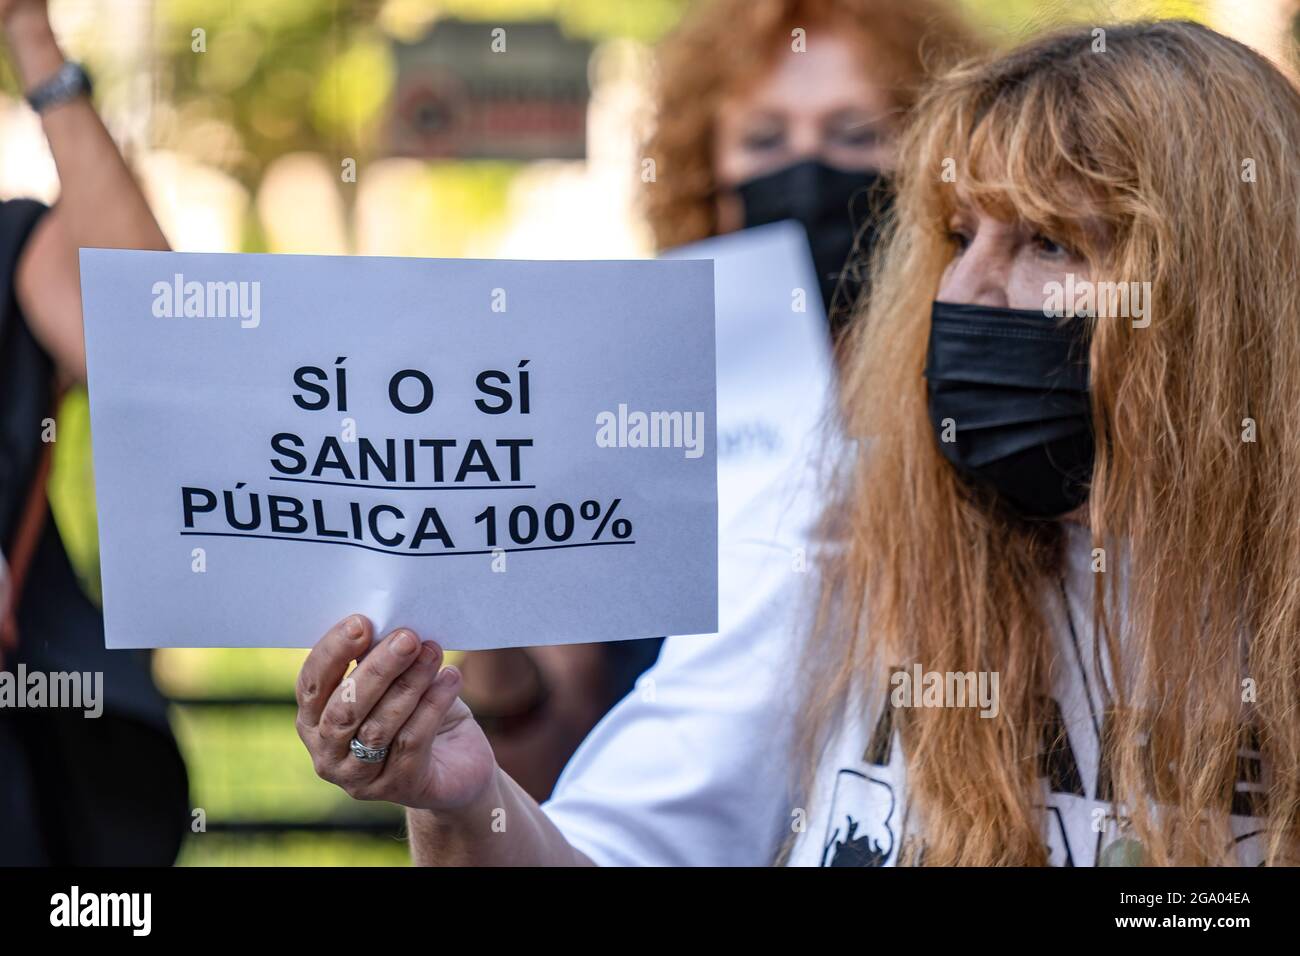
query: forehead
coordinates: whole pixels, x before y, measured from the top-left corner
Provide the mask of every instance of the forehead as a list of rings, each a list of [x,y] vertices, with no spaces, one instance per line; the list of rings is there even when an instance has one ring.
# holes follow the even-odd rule
[[[887,112],[892,104],[885,90],[870,78],[868,45],[853,32],[836,34],[823,27],[809,29],[806,52],[795,52],[787,41],[781,41],[765,69],[761,69],[745,82],[738,84],[724,99],[723,116],[759,113],[825,114],[842,110],[854,110],[874,114]]]
[[[944,207],[949,219],[962,221],[966,223],[979,224],[981,228],[993,230],[1011,230],[1023,225],[1023,219],[1008,201],[995,201],[998,197],[986,196],[977,201],[968,195],[957,192]]]

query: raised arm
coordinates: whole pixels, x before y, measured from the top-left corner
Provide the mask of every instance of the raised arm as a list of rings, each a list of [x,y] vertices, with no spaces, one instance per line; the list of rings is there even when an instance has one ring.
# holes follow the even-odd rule
[[[47,108],[41,118],[60,178],[61,196],[55,208],[38,223],[19,260],[15,293],[34,333],[67,376],[80,380],[86,375],[77,250],[83,247],[165,249],[169,247],[138,185],[87,96],[83,95]],[[0,20],[13,65],[25,92],[29,92],[54,76],[65,61],[51,28],[45,0],[0,0]]]
[[[569,844],[532,798],[497,766],[492,750],[466,705],[459,698],[461,676],[455,667],[441,668],[443,652],[435,642],[421,642],[408,630],[398,629],[372,648],[372,631],[368,620],[353,615],[332,628],[306,658],[297,683],[298,732],[311,754],[316,773],[359,799],[388,801],[407,807],[413,861],[420,865],[584,865],[590,862]],[[351,746],[354,740],[375,751],[373,762],[357,758]],[[351,661],[364,657],[350,676],[346,673]]]

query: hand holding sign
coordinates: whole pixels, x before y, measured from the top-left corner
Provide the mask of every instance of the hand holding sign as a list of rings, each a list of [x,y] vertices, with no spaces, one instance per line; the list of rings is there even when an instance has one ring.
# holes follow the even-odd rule
[[[708,262],[516,262],[206,255],[84,250],[82,260],[108,646],[306,646],[342,616],[359,610],[382,631],[403,625],[460,649],[708,632],[716,628],[716,509],[712,276]]]
[[[370,622],[353,615],[332,628],[311,651],[301,669],[296,692],[299,707],[296,727],[321,777],[343,788],[356,799],[382,800],[416,808],[437,810],[462,807],[480,798],[494,780],[496,764],[490,746],[466,705],[458,697],[461,676],[453,666],[439,670],[443,654],[437,644],[421,643],[407,630],[396,631],[371,650],[343,684],[350,663],[372,645]],[[350,747],[353,739],[388,752],[386,761],[366,762],[354,759]]]

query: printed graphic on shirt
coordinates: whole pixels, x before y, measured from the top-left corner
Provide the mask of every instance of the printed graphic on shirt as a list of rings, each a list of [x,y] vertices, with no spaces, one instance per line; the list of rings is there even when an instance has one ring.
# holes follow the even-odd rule
[[[1047,806],[1046,813],[1049,830],[1047,842],[1048,852],[1048,862],[1050,866],[1071,867],[1076,866],[1070,847],[1066,827],[1065,819],[1060,808],[1053,806]]]
[[[894,851],[895,835],[891,826],[895,805],[893,790],[890,784],[854,770],[842,769],[837,775],[833,794],[829,833],[823,848],[821,865],[832,867],[882,867]]]
[[[1084,534],[1069,580],[1062,580],[1060,598],[1050,595],[1046,607],[1047,623],[1056,651],[1043,689],[1048,693],[1039,757],[1042,797],[1038,804],[1048,864],[1059,866],[1130,866],[1143,864],[1145,851],[1129,818],[1116,810],[1114,785],[1103,742],[1114,738],[1108,688],[1113,686],[1108,655],[1098,655],[1091,619],[1074,611],[1074,606],[1088,607],[1094,582],[1089,541]],[[896,712],[889,699],[873,702],[872,687],[862,687],[851,697],[850,715],[831,742],[811,802],[808,831],[799,838],[791,855],[793,865],[888,866],[917,862],[924,851],[924,831],[910,815],[903,749],[898,731],[907,711]],[[1239,865],[1258,865],[1263,859],[1268,836],[1263,827],[1267,808],[1259,741],[1247,737],[1239,751],[1229,826]]]
[[[902,840],[901,825],[897,818],[896,782],[902,779],[901,757],[896,767],[893,760],[900,749],[894,746],[893,707],[886,705],[877,721],[860,767],[839,769],[836,777],[820,864],[824,866],[884,866],[896,864],[896,851]]]
[[[1132,836],[1127,818],[1114,814],[1111,773],[1099,742],[1110,732],[1104,718],[1098,734],[1094,720],[1075,720],[1076,734],[1088,727],[1097,739],[1079,740],[1082,750],[1072,743],[1069,726],[1056,699],[1046,701],[1047,713],[1039,765],[1048,796],[1043,807],[1049,864],[1055,866],[1124,866],[1141,864],[1141,846]],[[837,769],[820,857],[821,866],[896,866],[897,851],[906,839],[902,820],[903,768],[891,705],[885,703],[859,765]],[[1259,822],[1249,818],[1263,813],[1259,752],[1251,742],[1240,753],[1232,812],[1235,837],[1243,863],[1258,859]],[[1084,780],[1094,782],[1090,794]]]

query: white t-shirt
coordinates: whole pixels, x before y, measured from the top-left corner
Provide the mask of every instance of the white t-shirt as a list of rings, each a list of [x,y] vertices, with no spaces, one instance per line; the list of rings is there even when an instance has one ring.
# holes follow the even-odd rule
[[[544,810],[572,844],[599,865],[769,865],[792,832],[798,832],[789,860],[792,865],[894,865],[906,835],[903,763],[887,693],[849,709],[860,716],[846,723],[828,748],[806,807],[796,805],[790,754],[794,714],[799,705],[798,656],[812,588],[806,537],[818,513],[817,483],[807,466],[760,494],[739,521],[720,536],[719,634],[669,637],[657,664],[642,676],[636,689],[600,722],[570,761]],[[1105,771],[1097,765],[1102,731],[1099,683],[1093,670],[1090,543],[1084,530],[1071,526],[1064,586],[1070,601],[1071,629],[1060,592],[1045,596],[1046,610],[1057,644],[1052,693],[1066,732],[1066,742],[1044,757],[1045,828],[1052,865],[1090,866],[1123,858],[1120,827],[1105,796]],[[1243,864],[1258,863],[1258,821],[1235,815],[1231,821]],[[1242,798],[1257,785],[1238,783]],[[1259,755],[1242,752],[1243,768]]]

